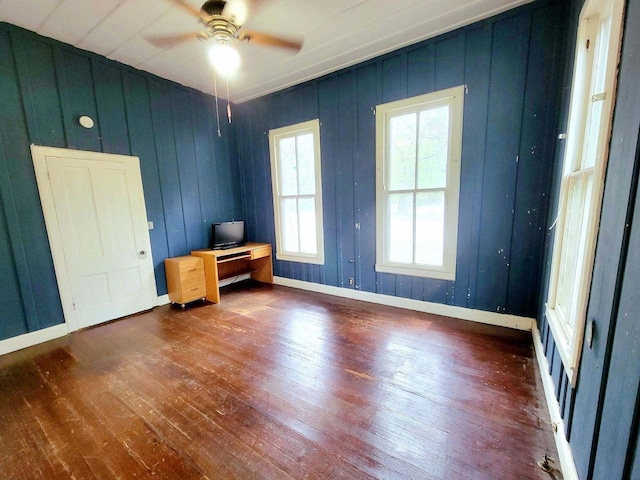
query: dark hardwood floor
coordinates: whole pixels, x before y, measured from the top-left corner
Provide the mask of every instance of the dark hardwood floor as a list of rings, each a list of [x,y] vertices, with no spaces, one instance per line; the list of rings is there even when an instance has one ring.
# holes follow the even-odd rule
[[[545,452],[557,457],[529,333],[520,332],[284,288],[246,283],[224,289],[220,305],[195,304],[184,311],[168,305],[0,357],[0,476],[4,479],[114,478],[209,479],[370,478],[403,479],[553,479],[536,465]]]

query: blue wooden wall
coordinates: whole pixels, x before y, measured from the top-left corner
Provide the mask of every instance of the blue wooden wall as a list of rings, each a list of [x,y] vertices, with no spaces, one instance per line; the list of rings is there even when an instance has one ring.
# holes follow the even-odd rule
[[[321,120],[322,173],[325,240],[325,265],[321,266],[276,260],[274,270],[277,276],[348,288],[348,278],[355,278],[355,288],[365,291],[534,318],[538,312],[549,186],[554,163],[556,108],[562,68],[565,8],[563,2],[542,2],[527,6],[302,85],[239,105],[237,111],[240,160],[242,167],[249,238],[275,244],[269,160],[268,130],[316,118]],[[375,118],[373,110],[376,105],[462,84],[469,86],[465,97],[458,248],[456,280],[451,282],[375,272]]]
[[[0,297],[0,340],[62,323],[63,316],[29,148],[33,144],[138,156],[140,160],[148,220],[153,221],[155,229],[150,231],[158,294],[166,294],[163,260],[167,257],[186,254],[191,250],[206,247],[211,222],[243,217],[243,209],[237,158],[235,129],[223,125],[223,138],[217,138],[213,98],[201,93],[6,24],[0,23],[0,281],[4,292]],[[90,131],[77,124],[79,115],[90,115],[97,123]]]
[[[640,17],[640,0],[628,0],[617,97],[594,270],[586,319],[595,321],[595,332],[592,348],[583,345],[576,389],[571,388],[544,314],[539,316],[539,326],[565,425],[565,433],[571,445],[580,479],[640,479],[640,452],[638,448],[640,417],[640,297],[637,292],[640,280],[640,200],[637,195],[640,145],[640,92],[637,79],[640,75],[640,31],[636,28]],[[559,104],[561,111],[560,131],[566,130],[575,41],[579,16],[584,0],[572,0],[567,39],[568,44],[563,81],[565,94]],[[553,184],[548,224],[552,224],[555,218],[563,148],[560,144]],[[553,234],[548,234],[545,256],[546,261],[541,303],[546,299],[553,241]]]

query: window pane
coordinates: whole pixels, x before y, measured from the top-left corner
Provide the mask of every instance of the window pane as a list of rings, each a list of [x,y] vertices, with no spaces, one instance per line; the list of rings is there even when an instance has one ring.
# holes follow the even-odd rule
[[[413,193],[402,193],[400,194],[389,194],[388,199],[389,242],[388,243],[388,261],[396,263],[404,263],[409,264],[413,263],[413,215],[414,211],[413,200],[414,196]]]
[[[315,198],[301,198],[298,203],[299,209],[300,241],[300,252],[308,254],[317,254],[316,235],[316,226],[315,203]]]
[[[281,201],[281,223],[282,241],[284,250],[288,252],[299,252],[298,224],[297,203],[297,199],[293,198],[283,198]]]
[[[299,178],[299,194],[304,195],[315,194],[315,188],[314,161],[313,135],[309,133],[297,137],[297,147]]]
[[[592,179],[592,175],[579,175],[569,178],[567,207],[558,281],[558,289],[556,306],[561,312],[564,322],[569,329],[573,329],[573,306],[576,299],[577,283],[582,273],[580,266],[585,247],[588,212],[585,207],[588,205],[586,196],[590,196]]]
[[[294,195],[298,193],[297,180],[296,151],[296,147],[295,138],[291,137],[289,138],[281,139],[279,142],[279,150],[280,156],[279,160],[280,173],[279,171],[280,191],[281,195]]]
[[[420,112],[419,123],[419,147],[418,170],[418,188],[445,188],[447,179],[447,169],[449,134],[449,105]]]
[[[412,113],[406,115],[391,117],[389,127],[389,183],[388,188],[391,190],[407,190],[415,188],[416,144],[417,113]]]
[[[444,236],[445,214],[445,191],[438,191],[436,192],[426,192],[417,194],[416,199],[416,256],[415,263],[421,265],[442,266],[444,261]]]

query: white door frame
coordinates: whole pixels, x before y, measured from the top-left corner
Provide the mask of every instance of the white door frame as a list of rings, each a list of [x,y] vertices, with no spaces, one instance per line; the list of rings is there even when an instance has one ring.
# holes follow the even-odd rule
[[[128,164],[134,167],[136,180],[139,184],[139,193],[143,196],[142,182],[139,159],[138,157],[42,146],[31,145],[31,149],[33,162],[49,241],[66,325],[68,333],[80,329],[80,323],[74,305],[70,275],[67,267],[61,234],[59,229],[53,194],[46,162],[47,156],[68,157],[77,157],[94,161],[107,161]],[[150,279],[155,294],[152,305],[157,305],[157,290],[154,274]],[[150,241],[144,248],[148,253],[150,261],[153,266]],[[142,197],[145,218],[147,218],[144,197]]]

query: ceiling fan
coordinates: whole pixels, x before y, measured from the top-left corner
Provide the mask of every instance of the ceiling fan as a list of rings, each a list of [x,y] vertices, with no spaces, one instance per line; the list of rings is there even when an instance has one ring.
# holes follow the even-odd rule
[[[285,38],[242,28],[247,16],[248,3],[256,6],[257,0],[206,0],[199,10],[195,8],[186,0],[170,0],[175,4],[199,20],[205,26],[206,30],[198,32],[165,36],[145,37],[151,44],[160,48],[167,48],[182,42],[195,39],[206,40],[213,40],[220,45],[228,45],[235,41],[244,41],[260,45],[282,48],[297,52],[302,49],[302,42],[298,40]]]

